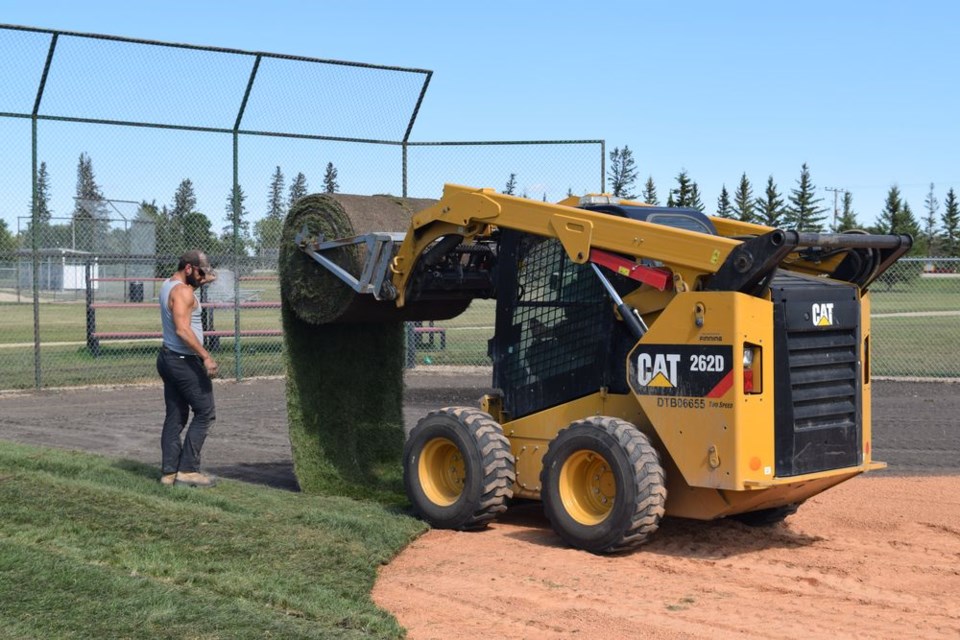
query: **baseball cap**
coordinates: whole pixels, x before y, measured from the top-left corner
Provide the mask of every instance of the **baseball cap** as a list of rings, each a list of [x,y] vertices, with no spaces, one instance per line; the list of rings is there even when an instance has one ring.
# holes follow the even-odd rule
[[[182,263],[191,265],[202,270],[205,274],[215,275],[215,271],[210,263],[208,258],[204,252],[197,250],[190,250],[183,254],[180,259]]]

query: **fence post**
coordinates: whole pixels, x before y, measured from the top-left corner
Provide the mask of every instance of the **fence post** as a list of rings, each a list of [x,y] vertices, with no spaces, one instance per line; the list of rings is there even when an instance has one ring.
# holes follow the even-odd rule
[[[86,306],[86,330],[87,346],[91,354],[95,357],[99,357],[100,353],[100,348],[99,339],[95,338],[96,328],[96,309],[93,307],[94,297],[92,271],[92,264],[89,259],[85,262]]]

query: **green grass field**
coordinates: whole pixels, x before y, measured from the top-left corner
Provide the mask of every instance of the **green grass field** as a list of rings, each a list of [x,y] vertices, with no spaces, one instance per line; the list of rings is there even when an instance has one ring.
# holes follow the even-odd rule
[[[960,278],[915,278],[906,283],[901,282],[888,289],[882,282],[875,283],[871,289],[872,309],[873,314],[933,311],[960,311]]]
[[[391,508],[342,498],[310,496],[225,480],[209,491],[159,485],[155,468],[129,461],[0,442],[0,607],[0,635],[5,638],[203,638],[207,639],[282,638],[400,638],[404,634],[395,619],[374,605],[369,596],[378,568],[424,530],[426,525]]]

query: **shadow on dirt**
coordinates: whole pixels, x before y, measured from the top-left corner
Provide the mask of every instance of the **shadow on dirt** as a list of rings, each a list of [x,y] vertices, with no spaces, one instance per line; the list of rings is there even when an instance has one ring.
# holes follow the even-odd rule
[[[789,522],[766,527],[751,527],[732,520],[700,521],[681,518],[668,517],[663,519],[658,530],[650,542],[626,554],[641,552],[694,559],[717,560],[774,548],[802,548],[823,540],[823,538],[799,533],[790,529]],[[498,522],[526,530],[506,533],[506,537],[520,541],[547,547],[562,547],[567,546],[552,529],[540,503],[535,501],[520,501],[510,506],[504,515],[498,518]]]

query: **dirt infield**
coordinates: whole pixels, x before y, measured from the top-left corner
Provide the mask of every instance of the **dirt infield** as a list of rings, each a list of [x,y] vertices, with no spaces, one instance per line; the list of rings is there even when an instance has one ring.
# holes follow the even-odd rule
[[[784,638],[960,638],[960,393],[960,387],[948,384],[876,382],[874,386],[874,452],[891,468],[856,479],[812,499],[784,524],[771,529],[752,529],[734,522],[703,523],[666,518],[653,542],[632,554],[602,558],[564,547],[550,529],[536,502],[514,506],[501,521],[481,533],[429,531],[383,569],[373,595],[378,604],[395,614],[413,639],[486,636],[492,638]],[[157,463],[163,404],[159,386],[0,394],[0,439],[89,451]],[[217,384],[218,419],[204,452],[206,469],[220,475],[295,490],[285,419],[282,379]],[[487,381],[481,376],[464,376],[408,378],[405,412],[408,427],[432,407],[475,402]]]

